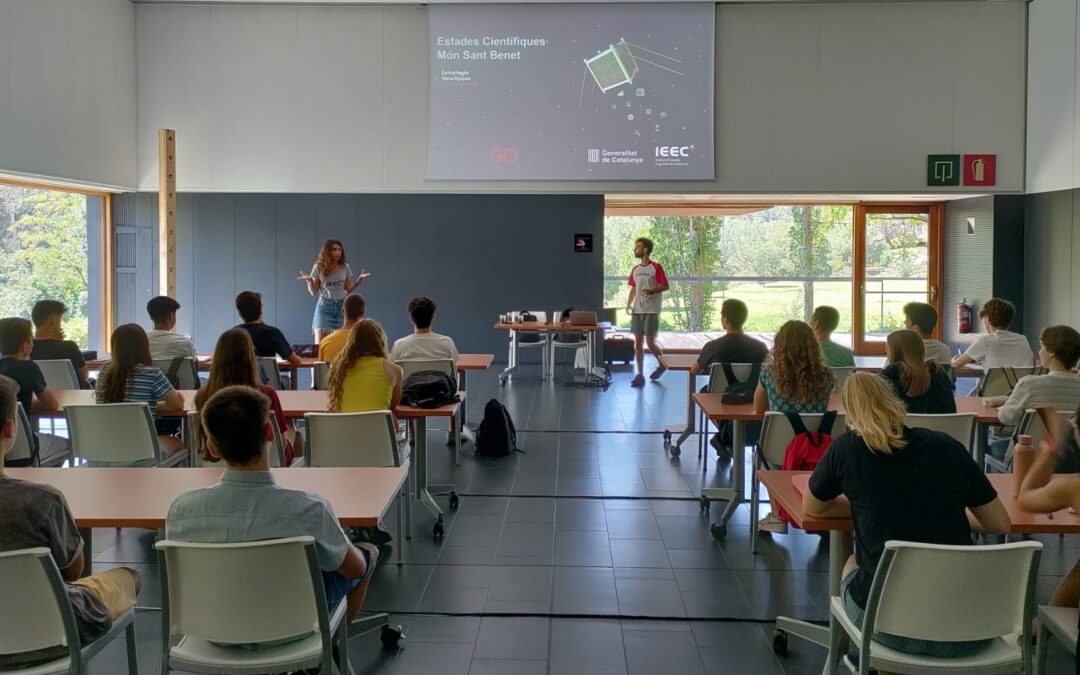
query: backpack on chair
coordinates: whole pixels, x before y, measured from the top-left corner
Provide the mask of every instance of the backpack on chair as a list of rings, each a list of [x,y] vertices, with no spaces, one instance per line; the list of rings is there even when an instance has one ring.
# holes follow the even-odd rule
[[[813,432],[808,430],[799,414],[789,412],[784,414],[796,433],[786,448],[782,470],[788,471],[805,470],[813,470],[818,465],[832,441],[831,431],[837,416],[837,411],[826,411],[822,416],[818,429]],[[777,504],[774,509],[776,515],[795,527],[799,527],[791,516]]]
[[[516,447],[516,429],[508,411],[497,399],[491,399],[485,406],[483,419],[478,429],[475,445],[475,455],[482,457],[498,458],[509,455],[513,452],[523,452]]]
[[[420,408],[437,408],[459,400],[456,381],[445,372],[433,370],[426,370],[410,374],[405,380],[402,387],[402,404]]]

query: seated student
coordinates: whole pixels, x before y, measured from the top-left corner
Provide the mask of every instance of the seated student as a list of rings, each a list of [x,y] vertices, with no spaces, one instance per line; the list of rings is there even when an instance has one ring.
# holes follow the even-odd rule
[[[817,337],[808,324],[794,320],[786,322],[776,334],[771,357],[762,370],[754,398],[754,407],[757,412],[770,411],[800,413],[820,413],[826,411],[837,382],[832,370],[827,366]],[[759,521],[759,528],[764,531],[779,533],[787,533],[787,523],[772,511]]]
[[[1080,511],[1080,473],[1070,473],[1054,476],[1060,461],[1075,453],[1080,445],[1080,428],[1052,413],[1056,420],[1056,427],[1041,444],[1034,463],[1025,476],[1019,492],[1019,503],[1024,510],[1040,513],[1053,513],[1068,508]],[[1080,600],[1080,562],[1077,562],[1057,586],[1049,601],[1050,606],[1076,608]],[[1077,409],[1077,419],[1080,420],[1080,409]]]
[[[889,334],[887,338],[887,364],[880,374],[892,387],[894,392],[905,405],[907,412],[918,414],[949,414],[957,412],[951,378],[948,372],[936,363],[925,358],[924,342],[917,333],[909,330],[899,330]]]
[[[379,323],[371,319],[363,319],[354,326],[343,352],[336,358],[331,367],[328,384],[328,409],[333,412],[362,412],[382,410],[393,410],[401,403],[403,370],[387,357],[385,333]]]
[[[365,317],[366,302],[362,296],[355,292],[347,296],[343,302],[342,311],[344,318],[343,327],[326,336],[319,343],[318,360],[330,363],[344,347],[353,326]]]
[[[294,456],[302,454],[303,437],[285,418],[277,392],[271,387],[260,382],[252,341],[248,332],[239,328],[227,329],[218,339],[211,362],[211,368],[207,382],[195,395],[194,402],[196,409],[201,411],[211,396],[223,388],[233,386],[246,386],[261,391],[268,399],[278,428],[282,435],[285,447],[286,465],[291,465]],[[214,461],[208,455],[204,444],[204,461]]]
[[[1041,365],[1050,371],[1045,375],[1030,375],[1020,378],[1004,405],[998,409],[998,419],[1006,426],[1015,426],[1020,422],[1027,409],[1048,408],[1054,410],[1073,410],[1080,402],[1080,378],[1072,370],[1080,359],[1080,333],[1068,326],[1060,325],[1045,328],[1040,335],[1039,357]],[[1011,438],[996,438],[989,443],[989,454],[999,459],[1004,460]]]
[[[812,475],[802,501],[806,512],[824,517],[852,517],[855,523],[855,554],[846,562],[840,591],[847,615],[860,626],[873,578],[886,541],[897,540],[946,545],[970,545],[972,541],[967,509],[985,532],[1007,532],[1010,525],[1008,514],[982,470],[973,462],[967,448],[944,433],[904,426],[906,410],[883,379],[868,373],[856,373],[847,379],[842,390],[848,431],[835,438]],[[989,642],[941,642],[920,640],[879,633],[873,638],[887,647],[908,653],[946,658],[972,654]],[[848,502],[836,501],[840,495],[846,495]]]
[[[32,421],[31,428],[36,428],[32,414],[34,410],[57,410],[59,401],[52,390],[48,388],[40,368],[30,358],[33,341],[30,321],[22,318],[0,318],[0,373],[14,381],[18,387],[16,398]],[[64,439],[43,434],[41,439],[34,433],[33,444],[44,455],[51,455],[52,451],[45,451],[41,446],[45,443],[67,443]]]
[[[301,365],[301,360],[293,351],[289,342],[278,328],[267,324],[263,320],[263,308],[260,294],[253,291],[244,291],[236,296],[235,305],[238,312],[244,323],[238,325],[251,335],[257,357],[272,357],[277,356],[289,362],[294,368]]]
[[[141,585],[140,577],[135,570],[127,567],[114,568],[92,576],[82,577],[86,552],[80,534],[63,494],[55,488],[5,476],[0,462],[0,551],[6,552],[43,546],[48,549],[65,583],[65,589],[71,604],[80,640],[84,646],[108,632],[114,620],[133,608]],[[19,432],[16,416],[17,384],[9,378],[0,376],[0,459],[11,449]],[[0,654],[0,670],[17,670],[67,655],[67,645],[20,653]]]
[[[155,327],[147,333],[152,359],[170,359],[178,357],[197,357],[194,345],[190,339],[175,332],[176,320],[176,312],[182,307],[176,300],[167,296],[157,296],[148,301],[146,308],[149,316]]]
[[[62,317],[68,309],[62,302],[53,300],[44,300],[36,302],[30,314],[36,331],[30,358],[36,361],[49,360],[71,360],[81,389],[89,389],[89,370],[78,344],[73,341],[65,340],[65,335],[62,325]]]
[[[705,344],[697,361],[691,368],[691,373],[695,375],[701,372],[707,372],[713,363],[762,363],[768,355],[768,349],[764,343],[743,333],[743,327],[748,317],[748,307],[741,301],[730,297],[721,304],[721,324],[725,331],[724,335]]]
[[[947,345],[933,338],[932,334],[938,322],[938,314],[935,308],[927,303],[912,302],[906,304],[903,308],[906,329],[916,332],[923,340],[926,360],[945,365],[951,365],[953,354]]]
[[[1033,365],[1033,355],[1027,339],[1024,336],[1008,331],[1015,314],[1015,309],[1011,302],[993,297],[983,305],[979,313],[986,334],[980,336],[973,341],[964,354],[956,357],[951,361],[955,371],[971,363],[981,363],[984,371],[997,367],[1027,367]]]
[[[839,324],[840,318],[839,310],[830,306],[819,306],[814,311],[811,317],[810,324],[819,341],[828,367],[855,367],[855,360],[852,350],[831,340],[831,336]]]
[[[379,557],[377,548],[369,544],[351,545],[326,499],[314,493],[278,487],[270,470],[265,443],[270,404],[266,396],[248,386],[230,386],[218,391],[205,402],[201,410],[201,421],[208,452],[227,464],[218,485],[191,490],[178,495],[170,507],[166,522],[166,537],[174,540],[205,543],[235,543],[301,536],[314,536],[316,556],[321,569],[328,606],[331,612],[343,598],[347,598],[347,618],[353,620],[360,610]]]
[[[407,360],[434,360],[447,359],[452,360],[456,369],[459,354],[452,338],[433,332],[431,327],[436,308],[435,302],[425,296],[411,299],[407,307],[411,322],[414,327],[414,332],[395,341],[390,353],[390,358],[395,362]]]
[[[161,370],[153,366],[146,334],[142,327],[137,324],[124,324],[115,329],[110,339],[112,360],[103,367],[97,384],[96,399],[98,403],[147,402],[154,417],[163,458],[184,450],[182,440],[176,436],[180,429],[181,418],[156,418],[158,411],[178,411],[184,409],[184,400],[181,394],[173,388]]]

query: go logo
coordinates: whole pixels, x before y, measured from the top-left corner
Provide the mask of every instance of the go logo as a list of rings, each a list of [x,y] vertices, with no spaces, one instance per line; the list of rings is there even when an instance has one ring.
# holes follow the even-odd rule
[[[518,162],[519,157],[519,153],[516,148],[510,147],[493,147],[489,154],[491,162],[497,164],[513,164]]]

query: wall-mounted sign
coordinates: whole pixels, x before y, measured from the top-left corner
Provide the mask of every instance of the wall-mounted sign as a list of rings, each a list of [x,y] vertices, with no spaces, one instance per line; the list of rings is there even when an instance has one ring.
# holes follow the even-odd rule
[[[580,253],[589,253],[593,252],[593,234],[574,234],[574,251]]]
[[[927,186],[958,186],[960,182],[961,167],[960,154],[942,154],[936,155],[932,154],[927,156]]]
[[[963,159],[963,186],[996,186],[996,154],[964,154]]]

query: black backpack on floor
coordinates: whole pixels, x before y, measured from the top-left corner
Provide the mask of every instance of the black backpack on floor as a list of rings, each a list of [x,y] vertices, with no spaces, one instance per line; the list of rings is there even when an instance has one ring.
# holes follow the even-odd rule
[[[402,404],[422,408],[436,408],[459,400],[457,396],[457,382],[445,372],[432,370],[426,370],[414,373],[405,378],[402,388]]]
[[[516,445],[516,429],[509,413],[505,407],[497,399],[491,399],[485,406],[483,419],[478,429],[475,447],[475,454],[482,457],[498,458],[506,456],[516,451],[521,452]]]

